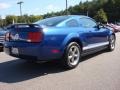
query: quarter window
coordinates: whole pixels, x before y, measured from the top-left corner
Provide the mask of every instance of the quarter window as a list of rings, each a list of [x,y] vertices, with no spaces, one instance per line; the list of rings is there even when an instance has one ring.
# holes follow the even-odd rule
[[[78,27],[79,25],[78,21],[73,19],[69,21],[65,24],[69,27]]]

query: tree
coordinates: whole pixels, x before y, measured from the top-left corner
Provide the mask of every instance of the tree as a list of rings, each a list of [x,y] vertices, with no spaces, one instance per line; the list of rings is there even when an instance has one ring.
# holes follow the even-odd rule
[[[6,20],[6,25],[12,24],[17,22],[17,17],[13,15],[8,15],[7,17],[6,15],[5,22]]]
[[[28,17],[28,21],[27,19],[28,22],[26,23],[32,23],[37,21],[43,19],[43,17],[39,15],[33,16],[35,15],[31,15],[29,16]]]
[[[3,21],[0,15],[0,27],[4,26],[3,25]]]
[[[103,23],[108,22],[107,16],[103,9],[100,9],[94,17],[95,18],[97,22],[102,22]]]

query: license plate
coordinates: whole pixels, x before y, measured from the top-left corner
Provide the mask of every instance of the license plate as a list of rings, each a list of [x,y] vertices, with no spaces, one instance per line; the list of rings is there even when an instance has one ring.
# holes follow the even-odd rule
[[[12,54],[19,54],[18,48],[12,48],[11,50]]]

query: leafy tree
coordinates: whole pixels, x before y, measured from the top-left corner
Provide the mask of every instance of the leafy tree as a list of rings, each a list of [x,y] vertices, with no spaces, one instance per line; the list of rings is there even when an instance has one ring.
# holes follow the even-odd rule
[[[0,27],[4,26],[3,25],[3,21],[0,15]]]
[[[37,21],[43,19],[42,16],[38,15],[34,16],[35,15],[30,15],[28,18],[27,23],[32,23]]]
[[[13,15],[9,15],[5,17],[7,18],[5,20],[7,25],[12,24],[17,22],[17,17]]]
[[[94,18],[97,20],[95,21],[102,22],[103,23],[108,22],[106,13],[105,13],[103,9],[100,9],[97,13]]]

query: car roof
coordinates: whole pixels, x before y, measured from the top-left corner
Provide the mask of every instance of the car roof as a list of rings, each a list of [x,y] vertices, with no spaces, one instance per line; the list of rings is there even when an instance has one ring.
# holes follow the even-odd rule
[[[62,16],[55,16],[58,17],[63,17],[76,18],[90,18],[90,17],[83,15],[66,15]]]
[[[81,18],[83,17],[87,17],[89,16],[81,15],[67,15],[70,17],[77,17]]]

